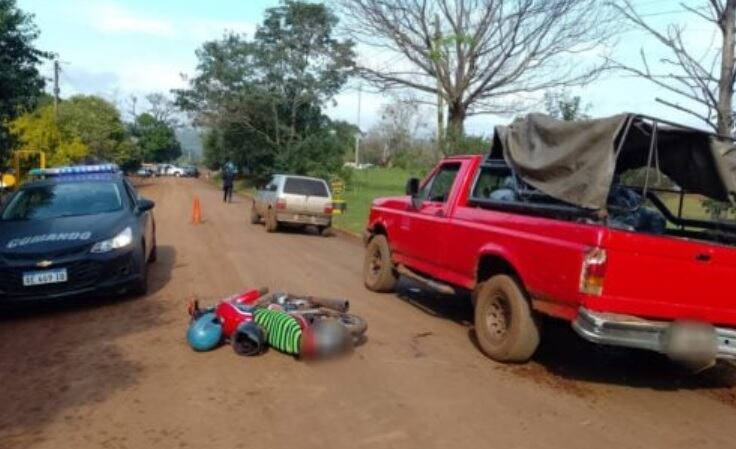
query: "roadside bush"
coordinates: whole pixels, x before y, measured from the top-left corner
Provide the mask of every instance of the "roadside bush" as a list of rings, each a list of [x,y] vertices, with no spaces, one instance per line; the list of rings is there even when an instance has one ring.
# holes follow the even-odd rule
[[[472,154],[485,154],[489,152],[492,144],[491,139],[483,136],[473,135],[464,135],[459,137],[453,136],[451,134],[446,137],[444,154],[449,155]]]
[[[391,166],[411,171],[417,171],[428,170],[436,164],[438,160],[438,156],[435,150],[428,145],[427,146],[411,148],[398,151],[394,154],[391,160]]]

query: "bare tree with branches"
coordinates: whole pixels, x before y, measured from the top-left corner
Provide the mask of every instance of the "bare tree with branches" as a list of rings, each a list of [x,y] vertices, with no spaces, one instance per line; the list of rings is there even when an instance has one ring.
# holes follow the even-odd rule
[[[652,37],[667,50],[669,56],[659,59],[659,68],[652,68],[644,50],[640,50],[641,62],[639,66],[628,65],[614,60],[610,60],[612,68],[622,70],[648,80],[686,101],[685,104],[678,102],[657,98],[660,103],[695,117],[701,120],[719,134],[731,135],[734,127],[733,108],[733,93],[736,74],[734,63],[734,28],[736,24],[736,0],[703,0],[701,7],[694,7],[681,3],[681,7],[702,19],[713,24],[719,32],[720,47],[716,47],[713,41],[708,49],[695,49],[684,37],[685,29],[683,25],[670,24],[664,31],[657,30],[636,10],[630,0],[622,0],[618,3],[613,4],[629,22]]]
[[[410,88],[429,95],[441,95],[448,108],[449,129],[458,135],[462,134],[464,120],[471,114],[518,112],[524,105],[524,95],[553,88],[584,84],[592,80],[605,68],[605,63],[593,53],[605,48],[611,34],[611,22],[615,15],[611,6],[599,0],[334,0],[347,20],[346,31],[359,43],[382,53],[399,57],[381,64],[371,61],[358,65],[359,73],[381,89]]]
[[[172,100],[162,93],[152,93],[145,96],[145,98],[149,105],[148,113],[152,115],[157,121],[173,126],[178,126],[179,124],[176,116],[177,110],[173,100]]]

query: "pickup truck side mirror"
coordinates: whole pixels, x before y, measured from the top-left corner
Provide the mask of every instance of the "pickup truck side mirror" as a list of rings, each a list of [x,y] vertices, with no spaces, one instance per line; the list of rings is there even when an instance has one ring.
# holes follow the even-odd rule
[[[418,178],[411,178],[407,181],[406,188],[406,194],[414,198],[418,195],[420,182]]]
[[[422,203],[422,199],[419,192],[420,188],[420,180],[417,178],[410,178],[406,185],[406,194],[410,196],[411,200],[411,204],[412,208],[416,209],[420,208]]]

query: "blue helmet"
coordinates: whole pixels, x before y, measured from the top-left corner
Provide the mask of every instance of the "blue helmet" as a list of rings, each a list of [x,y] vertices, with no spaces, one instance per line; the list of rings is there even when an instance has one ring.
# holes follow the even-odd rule
[[[192,321],[187,332],[187,340],[190,346],[196,351],[206,351],[216,348],[222,339],[223,333],[222,325],[218,317],[212,312],[207,312]]]

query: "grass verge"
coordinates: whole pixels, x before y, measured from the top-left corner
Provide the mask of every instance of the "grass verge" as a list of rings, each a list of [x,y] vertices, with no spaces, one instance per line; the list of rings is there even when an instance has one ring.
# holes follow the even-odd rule
[[[343,197],[347,204],[347,210],[345,214],[335,216],[333,222],[336,227],[355,234],[360,234],[364,230],[368,217],[372,201],[380,197],[402,195],[405,189],[406,181],[412,176],[418,176],[418,174],[407,170],[395,168],[375,168],[364,170],[355,170],[348,188]]]

